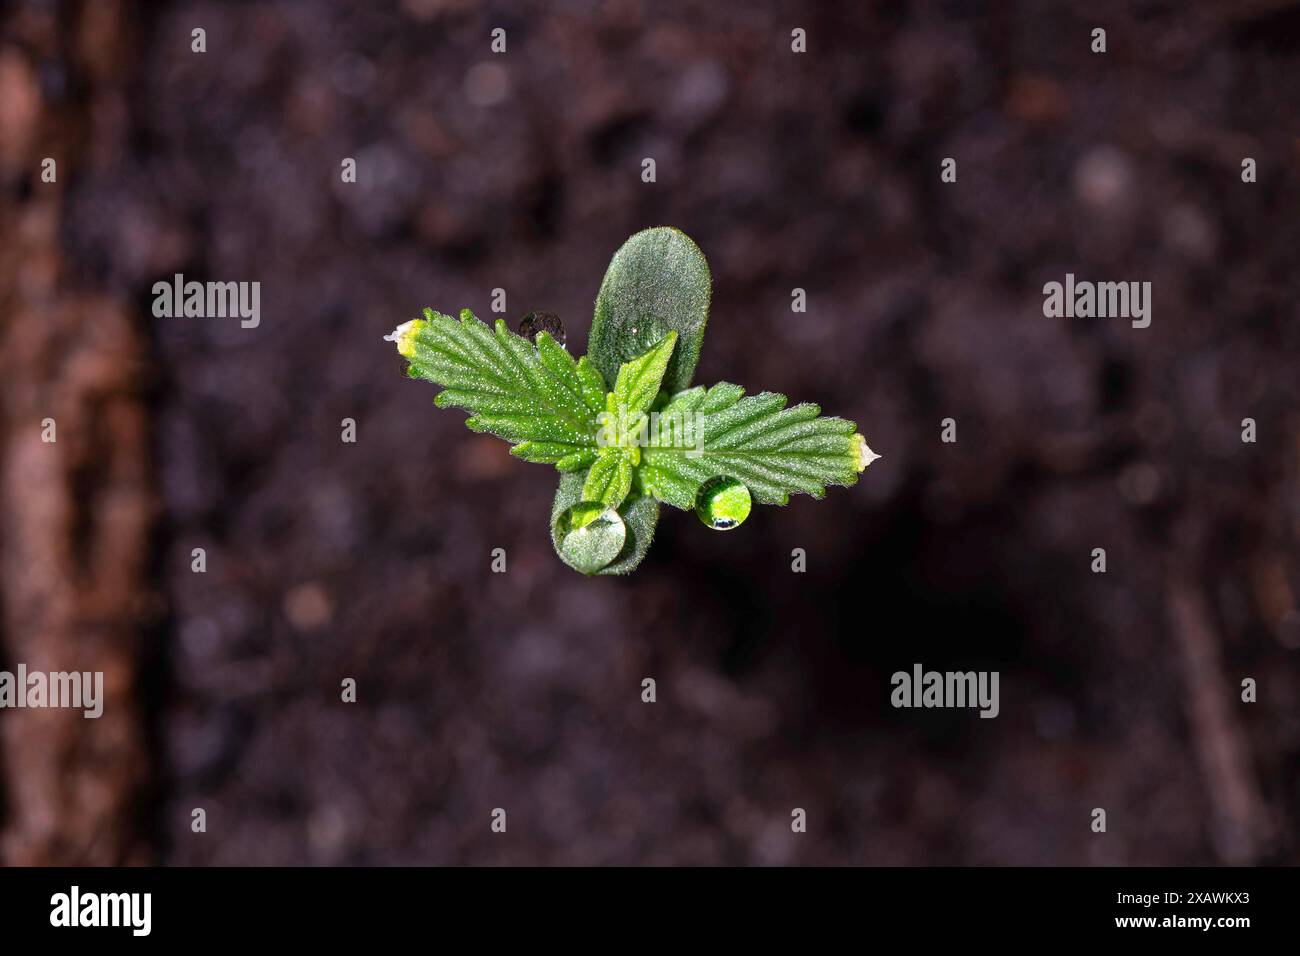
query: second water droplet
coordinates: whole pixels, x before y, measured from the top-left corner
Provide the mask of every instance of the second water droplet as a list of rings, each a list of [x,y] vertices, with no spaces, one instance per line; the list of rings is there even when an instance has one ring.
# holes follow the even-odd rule
[[[558,314],[548,311],[535,311],[527,314],[520,322],[517,333],[535,343],[539,332],[546,331],[558,344],[565,347],[566,339],[563,323]]]
[[[737,479],[727,476],[718,476],[704,483],[697,494],[695,510],[697,515],[704,524],[714,530],[731,530],[739,526],[749,515],[752,505],[751,493],[745,484]]]

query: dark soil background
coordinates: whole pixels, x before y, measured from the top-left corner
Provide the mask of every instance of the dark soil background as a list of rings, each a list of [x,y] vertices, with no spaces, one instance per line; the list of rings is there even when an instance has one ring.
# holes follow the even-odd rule
[[[53,711],[0,714],[0,860],[9,863],[1185,864],[1295,862],[1300,815],[1300,405],[1300,219],[1300,5],[1276,2],[723,4],[703,2],[83,3],[9,2],[0,15],[0,569],[0,664],[105,670],[110,700],[100,722]],[[536,308],[558,311],[580,353],[605,263],[629,233],[664,223],[696,239],[714,270],[713,309],[697,380],[778,390],[855,420],[881,458],[854,488],[758,512],[728,535],[667,509],[648,559],[630,579],[582,579],[551,553],[547,519],[557,476],[438,410],[381,336],[426,305],[491,317],[491,290],[504,287],[511,321]],[[1001,671],[1001,715],[891,709],[889,675],[913,665]],[[1043,318],[1041,285],[1069,271],[1082,279],[1152,281],[1153,322]],[[178,271],[191,280],[261,281],[262,322],[152,318],[151,284]],[[1095,26],[1108,29],[1108,53],[1089,52]],[[1092,548],[1107,549],[1108,573],[1090,573]],[[58,158],[58,183],[40,181],[44,156]],[[508,573],[489,572],[494,547],[507,549]],[[44,417],[58,420],[58,443],[39,441]],[[807,314],[790,312],[792,288],[807,289]],[[657,679],[658,703],[641,703],[642,678]],[[343,158],[357,159],[358,183],[340,182]],[[808,53],[791,53],[792,28],[807,30]],[[658,182],[641,182],[641,158],[656,158]],[[489,831],[495,807],[508,810],[508,833]],[[1244,677],[1258,680],[1258,703],[1240,701]],[[1258,443],[1240,441],[1242,418],[1257,420]],[[807,810],[808,833],[791,833],[793,807]],[[938,176],[947,156],[959,160],[957,184]],[[1241,182],[1245,156],[1258,160],[1258,183]],[[194,547],[207,549],[207,573],[190,572]],[[940,443],[945,417],[957,419],[958,442]],[[489,52],[496,26],[507,30],[507,53]],[[356,419],[357,443],[341,442],[341,419]],[[807,549],[807,573],[791,573],[794,547]],[[206,29],[207,53],[190,52],[193,28]],[[358,681],[357,703],[339,700],[345,677]],[[193,808],[206,809],[207,833],[190,831]]]

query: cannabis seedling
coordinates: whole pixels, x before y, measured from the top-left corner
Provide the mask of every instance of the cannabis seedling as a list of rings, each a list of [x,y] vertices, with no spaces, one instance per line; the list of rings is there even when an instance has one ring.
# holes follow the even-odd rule
[[[660,227],[632,235],[613,257],[597,297],[587,356],[575,360],[563,346],[563,334],[553,313],[530,313],[517,336],[499,319],[491,330],[466,309],[458,320],[425,308],[423,319],[407,321],[387,337],[409,363],[408,375],[443,387],[434,404],[470,411],[467,427],[510,441],[512,454],[527,461],[553,464],[562,473],[551,516],[553,545],[564,562],[586,574],[624,574],[643,560],[656,527],[660,503],[696,512],[711,529],[732,530],[745,520],[753,503],[785,505],[792,491],[823,497],[827,485],[851,486],[875,456],[850,420],[821,416],[818,405],[803,403],[787,408],[786,396],[768,392],[746,397],[742,388],[728,383],[690,388],[707,321],[712,282],[701,250],[682,231]]]

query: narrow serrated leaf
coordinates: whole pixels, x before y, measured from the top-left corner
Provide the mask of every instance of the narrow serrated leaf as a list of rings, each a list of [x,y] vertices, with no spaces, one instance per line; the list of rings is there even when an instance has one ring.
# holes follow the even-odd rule
[[[771,392],[742,398],[743,389],[725,382],[712,386],[701,400],[696,389],[674,396],[664,408],[691,411],[686,440],[667,442],[662,432],[651,432],[649,447],[643,448],[637,478],[638,488],[661,501],[685,509],[693,507],[701,484],[713,477],[728,476],[743,482],[758,503],[786,505],[790,493],[800,492],[821,498],[827,485],[853,485],[871,456],[853,421],[819,416],[819,406],[807,403],[786,408],[787,398]]]
[[[588,405],[599,410],[604,407],[606,391],[606,385],[602,375],[586,356],[582,356],[577,362],[577,370],[584,398]]]
[[[615,509],[620,505],[631,489],[633,477],[633,467],[630,456],[626,451],[616,448],[604,448],[588,473],[583,488],[583,501],[592,502],[600,502]]]
[[[513,446],[510,450],[510,454],[523,460],[538,463],[553,463],[558,467],[562,461],[575,456],[572,445],[564,443],[533,441],[529,440]]]
[[[698,386],[671,396],[661,408],[662,413],[684,413],[696,411],[705,399],[708,390],[702,386]]]
[[[619,370],[613,392],[615,402],[630,414],[648,411],[659,393],[660,385],[678,337],[676,332],[669,332],[664,338],[643,354],[622,364]]]
[[[391,337],[410,364],[408,374],[444,387],[435,400],[438,407],[458,407],[472,413],[466,424],[474,431],[492,433],[518,446],[511,453],[526,460],[551,463],[586,460],[584,453],[597,451],[595,415],[603,409],[603,382],[595,369],[573,360],[547,333],[539,333],[537,345],[513,333],[499,319],[491,330],[465,309],[458,320],[426,308],[425,319],[406,323]]]
[[[709,414],[726,408],[735,403],[744,393],[744,389],[731,383],[721,382],[709,388],[704,397],[695,410],[702,414]]]
[[[571,472],[585,469],[595,462],[598,453],[595,448],[567,455],[555,462],[555,467],[561,472]]]

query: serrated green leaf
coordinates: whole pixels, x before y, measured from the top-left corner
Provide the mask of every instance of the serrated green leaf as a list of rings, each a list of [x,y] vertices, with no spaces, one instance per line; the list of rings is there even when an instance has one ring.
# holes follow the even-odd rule
[[[698,404],[696,411],[701,414],[711,414],[722,410],[734,404],[744,395],[744,389],[739,386],[725,382],[721,382],[708,389],[702,401]]]
[[[511,455],[526,461],[538,463],[553,463],[559,468],[561,462],[583,456],[583,452],[574,452],[572,444],[529,440],[514,446],[509,450]],[[592,450],[592,461],[596,452]]]
[[[555,462],[555,466],[558,471],[566,473],[575,471],[584,470],[594,463],[599,454],[597,449],[587,449],[582,451],[567,455]]]
[[[602,407],[605,401],[606,387],[603,377],[586,355],[578,359],[577,372],[581,387],[584,401],[589,406],[595,408]]]
[[[650,429],[648,446],[642,449],[637,478],[640,491],[678,508],[691,509],[701,484],[716,476],[730,476],[746,484],[756,502],[785,505],[790,493],[800,492],[821,498],[827,485],[853,485],[873,456],[851,420],[820,416],[819,406],[807,403],[786,408],[787,399],[782,395],[766,392],[742,398],[742,388],[722,382],[707,391],[695,388],[672,397],[660,412],[660,423],[666,413],[684,412],[685,434],[667,439],[664,427]]]
[[[596,453],[596,415],[604,409],[604,381],[589,361],[577,362],[545,332],[538,334],[536,344],[509,331],[500,319],[491,330],[465,309],[458,320],[426,308],[425,319],[407,323],[391,336],[410,363],[408,374],[444,387],[434,402],[439,407],[459,407],[472,413],[466,423],[472,430],[491,433],[516,445],[511,454],[529,461],[548,463],[590,463]]]
[[[607,447],[602,449],[597,459],[589,471],[583,486],[583,502],[601,502],[609,507],[618,508],[631,489],[634,469],[630,452],[619,448]]]
[[[668,227],[657,227],[633,234],[613,256],[598,294],[587,350],[596,368],[610,381],[615,380],[621,365],[643,354],[672,330],[680,338],[664,375],[664,388],[673,393],[688,387],[698,362],[708,316],[711,282],[707,261],[697,245],[681,231]]]
[[[622,364],[619,369],[613,394],[615,406],[609,411],[616,411],[619,406],[629,415],[648,411],[659,393],[664,374],[678,338],[677,333],[670,331],[664,338],[645,353]]]

